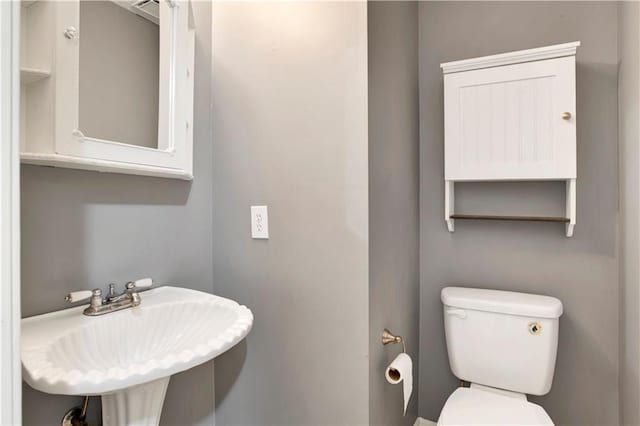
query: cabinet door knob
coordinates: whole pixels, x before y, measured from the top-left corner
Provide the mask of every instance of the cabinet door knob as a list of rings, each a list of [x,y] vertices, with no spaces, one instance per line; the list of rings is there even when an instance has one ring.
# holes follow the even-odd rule
[[[74,26],[70,26],[63,32],[64,36],[68,39],[73,39],[77,38],[77,30]]]
[[[564,112],[562,115],[562,119],[566,120],[570,120],[572,118],[572,114],[569,112]]]

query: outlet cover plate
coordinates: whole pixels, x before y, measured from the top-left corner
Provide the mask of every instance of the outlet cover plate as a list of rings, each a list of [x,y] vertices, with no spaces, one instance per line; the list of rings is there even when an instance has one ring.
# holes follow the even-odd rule
[[[268,218],[268,210],[266,204],[261,206],[251,206],[251,234],[253,239],[269,239]]]

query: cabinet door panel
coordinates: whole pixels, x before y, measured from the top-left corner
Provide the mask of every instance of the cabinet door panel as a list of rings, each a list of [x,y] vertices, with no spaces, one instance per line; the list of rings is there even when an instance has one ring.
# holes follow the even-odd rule
[[[52,160],[59,164],[69,161],[72,167],[144,174],[192,179],[193,150],[192,145],[194,32],[191,23],[189,2],[182,0],[175,2],[159,2],[160,23],[158,28],[159,48],[158,71],[160,84],[158,88],[158,137],[157,146],[152,147],[102,139],[91,134],[84,134],[80,124],[80,45],[83,33],[80,18],[80,0],[55,2],[56,61],[54,70],[55,82],[55,117],[53,154],[69,160]],[[71,27],[77,32],[72,36],[62,36]]]
[[[567,179],[576,177],[575,106],[575,56],[449,74],[445,76],[445,180]],[[565,112],[571,113],[571,119],[562,118]]]

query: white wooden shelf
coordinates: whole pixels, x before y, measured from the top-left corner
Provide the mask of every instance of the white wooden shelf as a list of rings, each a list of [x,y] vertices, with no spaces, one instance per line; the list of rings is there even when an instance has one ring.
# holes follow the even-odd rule
[[[32,68],[21,68],[20,73],[21,80],[21,84],[28,85],[50,77],[51,73],[47,70],[36,69]]]
[[[21,152],[20,156],[22,164],[27,164],[56,167],[60,167],[83,170],[89,170],[101,172],[118,173],[124,173],[138,175],[171,178],[185,180],[193,180],[193,174],[188,171],[173,168],[139,164],[129,165],[114,161],[95,159],[50,153]]]

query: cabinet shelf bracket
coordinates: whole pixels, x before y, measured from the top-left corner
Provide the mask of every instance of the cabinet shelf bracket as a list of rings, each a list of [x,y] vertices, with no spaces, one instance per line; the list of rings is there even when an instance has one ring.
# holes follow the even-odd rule
[[[446,180],[445,183],[445,219],[449,232],[455,232],[455,220],[451,217],[454,213],[454,206],[455,202],[454,191],[454,181]]]
[[[566,180],[566,217],[570,220],[566,225],[566,237],[573,237],[574,228],[576,223],[576,178]]]

